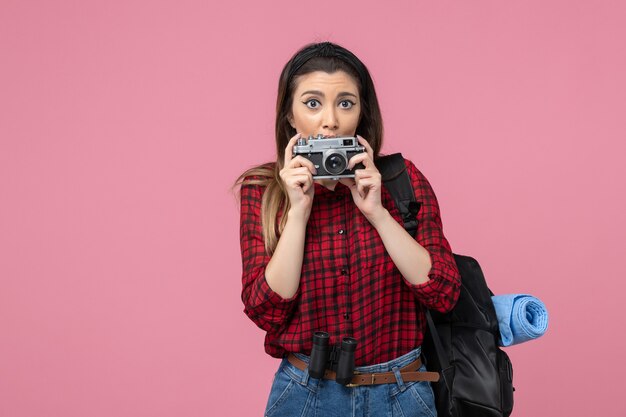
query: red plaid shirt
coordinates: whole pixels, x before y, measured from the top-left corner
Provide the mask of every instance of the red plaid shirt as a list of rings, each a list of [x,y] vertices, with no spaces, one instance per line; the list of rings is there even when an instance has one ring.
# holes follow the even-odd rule
[[[330,334],[330,344],[339,343],[344,336],[355,337],[358,341],[355,362],[357,366],[386,362],[410,351],[421,345],[425,324],[424,306],[441,312],[449,311],[455,304],[459,294],[460,276],[449,245],[443,234],[437,199],[428,181],[412,162],[405,160],[417,200],[422,203],[418,216],[417,241],[430,253],[432,264],[428,283],[413,285],[404,279],[387,253],[377,232],[354,204],[349,189],[338,182],[334,192],[316,183],[314,201],[307,227],[303,262],[299,288],[294,297],[286,300],[270,289],[263,274],[270,259],[265,250],[260,215],[263,187],[256,185],[242,185],[241,190],[241,218],[240,229],[244,310],[250,319],[266,332],[265,347],[267,353],[275,357],[283,357],[288,351],[310,354],[313,332],[323,330]],[[383,186],[381,201],[397,222],[402,222],[392,197]]]

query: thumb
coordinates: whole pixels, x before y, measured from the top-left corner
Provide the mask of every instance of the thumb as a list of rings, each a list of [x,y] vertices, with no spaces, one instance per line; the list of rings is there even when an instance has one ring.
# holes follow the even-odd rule
[[[349,188],[354,199],[358,198],[360,199],[361,197],[358,191],[358,188],[354,179],[352,178],[342,178],[338,181],[343,184]]]
[[[356,185],[355,180],[352,178],[340,178],[339,181],[342,184],[346,186],[352,191],[355,189]]]

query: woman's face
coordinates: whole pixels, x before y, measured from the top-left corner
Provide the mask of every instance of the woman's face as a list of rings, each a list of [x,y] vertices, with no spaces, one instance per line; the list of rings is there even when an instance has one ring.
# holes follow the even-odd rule
[[[288,119],[292,127],[304,137],[321,135],[326,136],[354,136],[358,125],[361,111],[359,91],[355,80],[344,71],[337,71],[331,74],[321,71],[316,71],[298,77],[297,83],[292,102],[291,114]]]

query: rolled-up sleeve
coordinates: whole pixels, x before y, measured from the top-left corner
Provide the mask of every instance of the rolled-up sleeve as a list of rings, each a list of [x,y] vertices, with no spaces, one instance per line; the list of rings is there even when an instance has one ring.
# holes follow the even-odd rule
[[[240,191],[241,200],[240,221],[240,238],[242,262],[242,298],[245,314],[260,328],[269,332],[275,332],[282,328],[293,312],[298,294],[288,299],[283,298],[269,287],[265,278],[265,268],[271,258],[265,251],[261,220],[262,187],[258,185],[243,184]]]
[[[444,235],[438,202],[431,185],[422,173],[417,169],[413,163],[407,160],[406,164],[408,173],[415,192],[416,200],[422,204],[417,216],[418,222],[416,241],[429,252],[431,259],[431,269],[428,275],[430,279],[426,283],[415,285],[407,283],[418,299],[428,308],[444,313],[450,311],[456,304],[460,290],[460,275],[450,246]]]

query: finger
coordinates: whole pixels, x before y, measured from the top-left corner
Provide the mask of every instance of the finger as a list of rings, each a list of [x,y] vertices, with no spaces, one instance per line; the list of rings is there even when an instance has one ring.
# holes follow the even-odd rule
[[[374,164],[374,163],[369,154],[364,152],[355,155],[351,158],[348,164],[348,169],[353,169],[358,163],[362,163],[366,169],[373,169],[377,171],[377,169]]]
[[[341,177],[343,178],[339,178],[339,182],[346,186],[346,187],[350,187],[354,186],[355,182],[354,183],[354,178],[349,178]]]
[[[286,167],[281,170],[279,174],[282,181],[286,183],[295,175],[309,174],[310,173],[307,167],[297,167],[293,168],[289,167]]]
[[[293,148],[298,139],[302,136],[298,133],[292,137],[289,141],[285,149],[284,164],[283,166],[287,166],[289,162],[293,157]]]
[[[311,188],[313,184],[313,180],[310,174],[309,172],[309,174],[304,176],[304,177],[299,178],[299,185],[302,189],[303,193],[307,193]]]
[[[374,181],[380,182],[382,178],[381,174],[376,170],[370,169],[358,169],[354,171],[355,173],[355,180],[360,180],[371,179]]]
[[[375,188],[380,188],[381,184],[380,178],[379,175],[370,175],[372,176],[366,175],[368,176],[359,177],[359,178],[355,177],[356,183],[360,186],[364,186],[372,189]]]
[[[349,188],[353,188],[355,185],[355,180],[352,178],[340,178],[339,181],[342,184],[348,187]]]
[[[302,187],[304,193],[306,193],[312,188],[314,188],[313,185],[314,184],[312,176],[311,177],[309,173],[309,178]]]
[[[316,174],[317,172],[316,168],[312,161],[299,155],[294,158],[290,160],[288,164],[286,166],[290,168],[302,167],[306,167],[311,173]]]
[[[371,159],[373,160],[374,158],[374,154],[373,149],[367,140],[362,137],[363,136],[357,135],[357,138],[360,144],[365,147],[366,152],[369,154]]]
[[[295,167],[293,168],[289,167],[281,171],[281,176],[287,178],[294,175],[310,175],[311,173],[308,167],[300,166],[302,167]]]
[[[308,180],[308,182],[312,182],[312,177],[310,173],[303,173],[305,174],[301,174],[293,175],[289,176],[286,181],[287,186],[292,188],[299,187],[303,186]]]
[[[363,199],[366,198],[369,188],[363,184],[361,183],[357,183],[356,188],[356,190],[361,198]]]
[[[357,186],[362,187],[368,188],[373,188],[378,184],[371,178],[366,178],[356,181]]]

